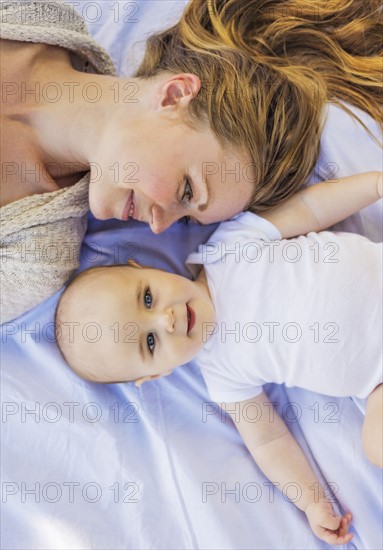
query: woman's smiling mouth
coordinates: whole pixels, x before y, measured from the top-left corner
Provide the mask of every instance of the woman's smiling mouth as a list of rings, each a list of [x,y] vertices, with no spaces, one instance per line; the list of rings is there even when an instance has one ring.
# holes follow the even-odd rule
[[[122,220],[126,221],[130,219],[135,219],[135,210],[134,193],[135,192],[131,191],[123,211],[122,216]]]

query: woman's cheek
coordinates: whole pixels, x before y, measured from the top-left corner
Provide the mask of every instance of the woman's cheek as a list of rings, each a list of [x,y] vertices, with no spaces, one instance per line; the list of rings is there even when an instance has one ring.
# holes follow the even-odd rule
[[[154,201],[162,206],[169,204],[173,201],[176,194],[176,189],[171,176],[162,178],[157,177],[159,176],[154,176],[148,181],[144,183],[140,187],[141,191],[144,193]]]

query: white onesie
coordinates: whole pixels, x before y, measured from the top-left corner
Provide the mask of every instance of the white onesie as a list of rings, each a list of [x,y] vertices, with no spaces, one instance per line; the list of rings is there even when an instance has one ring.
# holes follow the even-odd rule
[[[204,324],[205,345],[197,357],[212,399],[218,402],[230,402],[246,400],[260,393],[264,384],[270,382],[300,387],[331,396],[348,396],[367,397],[382,380],[382,245],[357,234],[323,232],[282,240],[278,230],[269,221],[247,212],[227,222],[222,223],[208,241],[188,257],[187,264],[204,264],[212,298],[216,311],[216,324]]]

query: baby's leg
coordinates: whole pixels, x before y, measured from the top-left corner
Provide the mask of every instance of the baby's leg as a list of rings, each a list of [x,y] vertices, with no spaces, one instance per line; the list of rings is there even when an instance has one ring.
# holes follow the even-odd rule
[[[366,413],[362,431],[362,440],[364,452],[369,460],[374,464],[382,468],[383,468],[383,384],[379,384],[369,396],[367,402]]]

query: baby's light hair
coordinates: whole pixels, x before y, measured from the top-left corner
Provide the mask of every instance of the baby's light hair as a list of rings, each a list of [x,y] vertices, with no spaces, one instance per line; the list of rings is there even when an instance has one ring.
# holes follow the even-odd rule
[[[92,371],[92,356],[79,353],[74,334],[70,329],[71,323],[78,323],[77,319],[90,307],[95,308],[95,297],[89,292],[86,301],[80,299],[84,290],[89,288],[91,282],[95,276],[101,277],[105,270],[115,268],[121,266],[114,265],[112,266],[96,266],[83,271],[74,277],[69,283],[62,294],[56,308],[54,320],[55,339],[59,350],[62,356],[70,368],[80,377],[88,381],[98,383],[102,383]],[[126,382],[129,380],[126,379],[122,380],[110,380],[106,383],[119,383]],[[103,360],[100,356],[98,359]],[[131,381],[135,380],[133,377]]]

